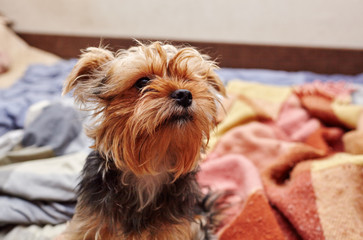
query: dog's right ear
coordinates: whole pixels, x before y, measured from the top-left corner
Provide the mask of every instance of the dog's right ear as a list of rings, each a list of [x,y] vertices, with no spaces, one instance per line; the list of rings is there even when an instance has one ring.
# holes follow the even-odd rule
[[[86,86],[92,86],[95,75],[99,74],[99,73],[103,72],[106,63],[113,60],[115,58],[113,53],[107,49],[94,47],[89,47],[83,52],[79,59],[77,63],[72,70],[70,74],[66,80],[64,85],[62,95],[66,94],[74,88],[78,86],[82,86],[83,90],[87,91],[88,90]]]

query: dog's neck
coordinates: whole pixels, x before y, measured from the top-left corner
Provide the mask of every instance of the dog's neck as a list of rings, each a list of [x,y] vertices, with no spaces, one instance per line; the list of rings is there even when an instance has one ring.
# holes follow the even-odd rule
[[[102,158],[98,152],[94,152],[89,155],[82,174],[83,176],[79,186],[80,207],[92,206],[94,207],[88,209],[90,215],[102,213],[99,217],[105,220],[113,221],[116,223],[111,225],[115,227],[121,227],[125,233],[136,230],[143,231],[143,229],[153,226],[157,229],[157,225],[165,222],[174,223],[192,218],[195,204],[201,195],[195,176],[196,172],[191,172],[180,177],[174,181],[172,175],[162,174],[154,176],[150,175],[141,177],[137,177],[129,172],[124,172],[116,167],[111,161],[106,164],[106,160]]]
[[[138,177],[134,176],[133,184],[135,184],[138,195],[139,203],[140,207],[141,208],[137,210],[140,210],[148,205],[154,201],[162,189],[165,184],[170,184],[173,178],[170,174],[166,172],[164,172],[154,175],[145,175]]]
[[[157,161],[163,163],[169,163],[170,165],[165,164],[159,166],[159,169],[156,169],[158,173],[150,174],[145,174],[137,176],[131,172],[127,169],[123,170],[122,184],[127,185],[135,185],[135,190],[138,194],[138,198],[140,207],[139,211],[140,210],[153,202],[166,185],[174,184],[172,183],[177,180],[173,173],[167,171],[167,169],[170,169],[174,163],[176,157],[172,153],[162,158],[164,159]],[[197,170],[195,169],[193,173]]]

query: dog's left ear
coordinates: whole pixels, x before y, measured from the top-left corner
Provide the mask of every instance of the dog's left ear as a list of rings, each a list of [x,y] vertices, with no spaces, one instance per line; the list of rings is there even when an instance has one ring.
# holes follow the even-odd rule
[[[88,47],[82,54],[80,58],[75,66],[69,75],[65,82],[62,95],[65,95],[74,88],[77,88],[77,86],[82,86],[80,90],[91,90],[86,88],[88,86],[90,87],[96,83],[93,82],[99,80],[94,78],[96,74],[101,72],[105,69],[105,64],[115,58],[113,53],[107,49],[94,47]]]

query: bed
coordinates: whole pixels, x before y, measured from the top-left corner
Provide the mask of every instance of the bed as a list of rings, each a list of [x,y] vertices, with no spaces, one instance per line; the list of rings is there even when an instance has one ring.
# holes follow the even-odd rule
[[[224,109],[219,116],[219,125],[212,133],[207,154],[201,165],[198,181],[203,188],[230,193],[221,204],[226,207],[223,220],[218,228],[218,239],[363,239],[363,77],[362,65],[357,64],[355,69],[344,68],[343,74],[319,73],[308,71],[297,71],[296,66],[290,67],[290,71],[246,68],[229,68],[225,65],[217,72],[227,88],[228,97],[223,100]],[[79,175],[91,144],[82,127],[88,120],[88,116],[80,111],[70,96],[61,97],[62,84],[76,62],[75,58],[64,58],[30,46],[3,24],[0,39],[11,48],[22,46],[24,50],[11,53],[11,62],[18,72],[5,72],[0,75],[0,137],[0,239],[52,239],[62,232],[73,215],[76,202],[75,188],[79,180]],[[23,35],[24,39],[32,40],[32,35]],[[25,55],[30,58],[26,61],[20,61]]]

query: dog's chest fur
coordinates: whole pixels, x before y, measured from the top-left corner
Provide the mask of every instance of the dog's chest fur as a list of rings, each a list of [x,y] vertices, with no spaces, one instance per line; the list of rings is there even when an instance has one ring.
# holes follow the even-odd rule
[[[202,196],[195,178],[195,172],[191,172],[182,176],[173,182],[162,184],[155,195],[148,196],[147,191],[141,195],[149,201],[146,205],[140,199],[140,195],[137,191],[139,186],[136,177],[130,180],[129,176],[125,178],[125,173],[116,168],[112,160],[107,161],[107,168],[106,165],[106,160],[102,158],[98,152],[94,151],[88,157],[82,173],[82,179],[79,185],[79,192],[80,202],[89,213],[94,216],[98,216],[100,221],[106,226],[110,232],[122,232],[124,236],[138,232],[158,230],[162,223],[178,224],[185,220],[192,221],[197,211],[195,207]],[[125,183],[125,179],[129,180]],[[153,199],[147,199],[148,197]]]

